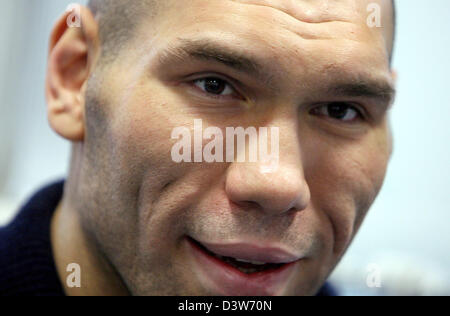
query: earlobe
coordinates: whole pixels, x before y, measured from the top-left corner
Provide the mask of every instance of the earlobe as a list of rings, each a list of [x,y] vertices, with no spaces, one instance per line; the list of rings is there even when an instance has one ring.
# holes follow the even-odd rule
[[[69,140],[75,142],[84,141],[84,123],[85,89],[87,81],[92,70],[92,65],[98,50],[97,29],[96,22],[88,9],[81,7],[81,16],[82,22],[80,27],[71,28],[67,26],[67,18],[70,12],[66,12],[56,23],[50,38],[50,42],[46,84],[46,96],[48,107],[48,119],[51,126],[56,133]]]

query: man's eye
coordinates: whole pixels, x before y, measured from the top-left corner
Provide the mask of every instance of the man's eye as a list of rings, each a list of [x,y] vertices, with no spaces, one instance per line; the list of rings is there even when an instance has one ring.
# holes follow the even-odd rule
[[[313,109],[312,114],[316,115],[329,117],[333,119],[346,122],[350,122],[362,117],[361,113],[356,108],[349,104],[344,102],[333,102]]]
[[[207,77],[209,78],[204,78],[193,81],[195,85],[204,92],[210,94],[217,96],[227,96],[236,94],[236,93],[233,87],[228,83],[226,81],[219,78],[211,77]]]

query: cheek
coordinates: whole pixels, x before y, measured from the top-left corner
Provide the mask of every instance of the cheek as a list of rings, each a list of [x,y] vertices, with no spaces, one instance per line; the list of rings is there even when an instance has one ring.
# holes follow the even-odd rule
[[[163,186],[172,180],[171,176],[176,174],[177,165],[172,163],[171,154],[172,141],[171,136],[172,129],[183,124],[177,120],[177,116],[172,109],[170,98],[159,91],[162,89],[152,88],[150,83],[138,83],[129,88],[129,92],[124,94],[114,113],[111,126],[111,136],[112,150],[119,167],[117,171],[126,170],[125,177],[135,176],[146,177],[152,177],[152,181],[155,185],[152,192],[159,186]]]
[[[390,152],[387,133],[374,134],[365,139],[350,143],[340,143],[336,142],[332,144],[320,141],[315,143],[314,151],[306,163],[305,175],[311,191],[312,203],[317,211],[322,212],[328,220],[334,236],[334,253],[339,256],[346,249],[362,222],[367,212],[377,195],[382,185]]]
[[[180,204],[184,206],[183,199],[188,200],[197,193],[198,186],[183,187],[179,182],[185,179],[199,164],[176,164],[171,157],[171,148],[178,141],[171,138],[172,131],[175,127],[192,125],[193,120],[180,109],[180,100],[163,89],[156,83],[146,79],[129,88],[129,92],[123,95],[120,102],[114,112],[110,131],[112,148],[112,158],[117,167],[114,172],[120,180],[133,179],[133,190],[124,186],[122,193],[131,199],[136,200],[140,230],[146,234],[147,241],[160,236],[167,236],[176,234],[177,230],[172,228],[169,232],[162,230],[179,223]],[[189,183],[201,183],[201,180],[191,179]],[[171,210],[162,212],[161,210]],[[147,228],[151,226],[151,231]],[[171,238],[166,238],[167,242]]]

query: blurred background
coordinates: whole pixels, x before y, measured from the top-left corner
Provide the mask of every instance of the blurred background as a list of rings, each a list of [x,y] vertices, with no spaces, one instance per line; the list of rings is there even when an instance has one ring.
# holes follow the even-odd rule
[[[349,250],[330,278],[343,295],[450,295],[450,95],[449,91],[450,51],[450,2],[446,0],[397,0],[398,18],[394,67],[399,72],[397,100],[391,115],[395,144],[394,152],[383,189]],[[70,2],[65,0],[0,0],[0,226],[11,220],[19,206],[37,189],[44,184],[65,176],[68,165],[70,145],[57,137],[47,125],[44,89],[48,39],[52,25]]]

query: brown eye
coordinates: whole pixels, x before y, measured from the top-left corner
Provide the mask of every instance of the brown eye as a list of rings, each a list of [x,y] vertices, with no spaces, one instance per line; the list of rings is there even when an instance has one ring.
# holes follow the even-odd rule
[[[313,110],[313,114],[322,116],[326,116],[336,120],[348,122],[349,121],[353,121],[359,117],[360,117],[359,111],[354,107],[347,103],[343,102],[333,102],[319,107]]]
[[[205,78],[196,80],[195,79],[194,84],[203,91],[209,94],[220,96],[223,96],[232,95],[235,93],[233,88],[225,81],[219,78],[209,77],[210,78]]]

